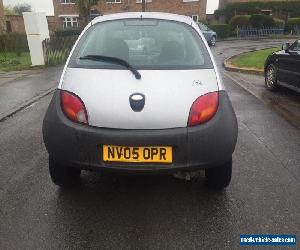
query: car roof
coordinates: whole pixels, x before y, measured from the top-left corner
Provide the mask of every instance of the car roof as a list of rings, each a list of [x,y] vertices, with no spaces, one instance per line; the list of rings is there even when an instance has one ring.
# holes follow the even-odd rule
[[[92,21],[92,25],[101,22],[114,20],[125,19],[141,18],[160,19],[167,20],[176,21],[192,25],[194,21],[193,22],[192,18],[187,16],[169,13],[157,12],[126,12],[122,13],[118,13],[105,15],[97,17]]]

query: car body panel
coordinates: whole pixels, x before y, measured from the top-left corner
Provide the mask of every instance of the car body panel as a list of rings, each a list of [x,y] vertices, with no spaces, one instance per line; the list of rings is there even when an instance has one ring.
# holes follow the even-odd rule
[[[186,127],[190,109],[193,103],[198,97],[210,92],[214,92],[219,90],[214,69],[188,70],[140,70],[143,79],[137,80],[129,70],[116,70],[68,68],[64,76],[62,89],[72,92],[81,98],[84,103],[88,113],[90,126],[113,128],[132,129],[162,129],[169,128]],[[139,93],[145,95],[145,106],[141,112],[134,112],[130,106],[129,97],[135,93]]]

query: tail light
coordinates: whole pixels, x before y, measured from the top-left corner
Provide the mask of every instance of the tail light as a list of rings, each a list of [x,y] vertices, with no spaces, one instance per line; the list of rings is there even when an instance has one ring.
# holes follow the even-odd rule
[[[213,92],[207,94],[203,96],[198,97],[194,102],[190,110],[188,122],[188,126],[193,126],[198,125],[204,123],[208,121],[214,116],[217,111],[218,107],[218,92]]]
[[[88,124],[88,119],[87,112],[85,106],[83,102],[79,97],[74,94],[70,92],[64,91],[62,90],[60,93],[61,102],[61,106],[64,113],[71,121],[84,124]]]

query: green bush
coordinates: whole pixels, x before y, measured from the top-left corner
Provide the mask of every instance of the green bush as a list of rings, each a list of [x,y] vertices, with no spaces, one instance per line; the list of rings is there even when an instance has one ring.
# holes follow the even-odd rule
[[[300,26],[300,17],[296,18],[290,18],[287,23],[286,27],[286,31],[289,32],[293,31],[294,27],[296,26]]]
[[[257,28],[262,28],[264,26],[264,22],[265,18],[263,14],[255,14],[251,15],[251,16],[249,20],[252,26],[252,27]]]
[[[199,22],[204,24],[207,25],[209,24],[207,20],[199,20]]]
[[[209,25],[209,28],[216,32],[218,36],[218,38],[225,38],[229,37],[230,33],[230,29],[229,25],[225,24],[217,24],[213,25]]]
[[[242,28],[251,27],[250,18],[252,16],[246,15],[237,15],[233,17],[232,17],[229,23],[230,30],[231,32],[235,30],[237,27]]]
[[[228,21],[234,16],[237,14],[245,14],[249,15],[256,14],[260,14],[262,9],[265,9],[272,10],[273,14],[273,16],[278,17],[282,19],[284,19],[287,12],[289,12],[292,18],[293,17],[299,17],[300,15],[300,1],[285,1],[281,0],[283,1],[257,1],[253,2],[237,3],[227,4],[223,10],[218,10],[215,12],[215,16],[217,17],[221,16],[225,16],[226,20],[227,21]]]
[[[274,18],[275,26],[275,27],[279,28],[283,28],[285,24],[284,20],[278,19],[279,18]]]
[[[271,27],[275,27],[275,23],[274,19],[270,16],[262,14],[253,14],[250,18],[250,20],[249,20],[252,26],[252,27],[256,28]]]
[[[8,33],[10,34],[5,34],[0,36],[0,52],[14,52],[15,54],[19,56],[22,52],[26,52],[29,50],[28,47],[27,39],[26,35],[22,35],[15,33]]]
[[[268,28],[269,27],[276,27],[276,23],[273,17],[268,15],[264,15],[264,22],[263,26]]]
[[[76,28],[78,29],[69,29],[59,30],[55,31],[55,36],[58,37],[76,36],[79,36],[81,34],[82,30],[83,29]]]

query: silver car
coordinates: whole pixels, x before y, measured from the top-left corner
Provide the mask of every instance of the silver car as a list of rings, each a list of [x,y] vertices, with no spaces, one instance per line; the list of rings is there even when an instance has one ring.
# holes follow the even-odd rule
[[[209,28],[209,27],[202,23],[198,23],[198,25],[204,36],[210,46],[216,46],[217,37],[217,33]]]
[[[232,158],[237,138],[237,120],[228,96],[221,81],[212,55],[197,24],[190,17],[163,13],[123,13],[98,17],[87,26],[78,39],[67,61],[58,87],[46,113],[43,124],[43,137],[49,156],[49,168],[51,177],[54,183],[62,187],[69,187],[79,183],[81,170],[104,171],[132,174],[172,174],[177,173],[184,174],[204,169],[208,184],[217,188],[225,188],[231,180]]]

